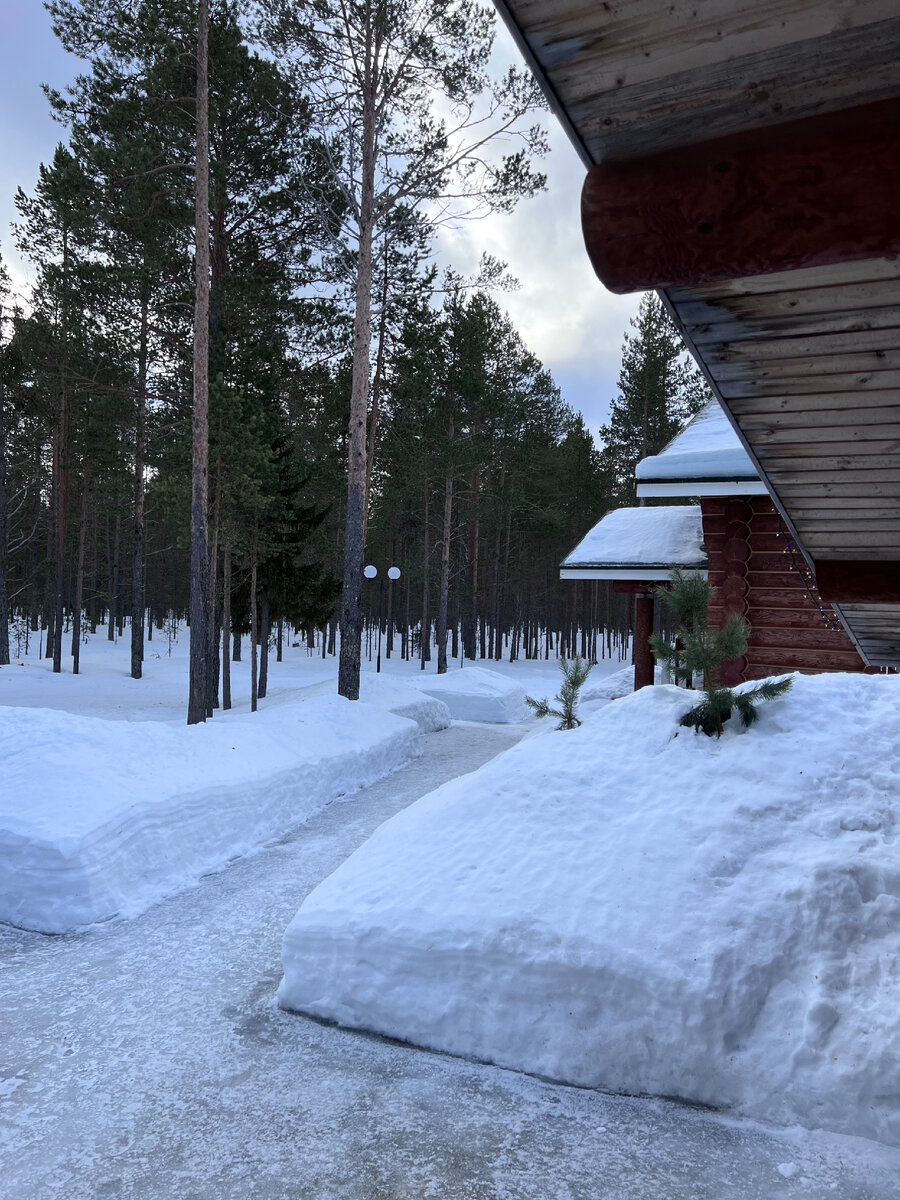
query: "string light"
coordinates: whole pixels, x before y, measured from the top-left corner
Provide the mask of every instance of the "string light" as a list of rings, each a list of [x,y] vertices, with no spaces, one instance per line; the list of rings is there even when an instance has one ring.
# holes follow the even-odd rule
[[[845,632],[843,626],[833,615],[833,609],[830,615],[823,603],[818,590],[813,574],[805,560],[801,554],[799,564],[795,552],[795,546],[784,526],[782,518],[779,513],[779,534],[785,542],[785,548],[782,553],[790,556],[790,570],[794,571],[800,576],[808,599],[818,610],[826,627],[832,631]]]

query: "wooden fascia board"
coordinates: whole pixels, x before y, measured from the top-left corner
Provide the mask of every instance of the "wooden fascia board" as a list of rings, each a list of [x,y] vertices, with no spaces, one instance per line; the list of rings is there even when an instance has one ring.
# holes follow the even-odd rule
[[[528,41],[505,0],[493,0],[494,5],[527,65],[537,81],[552,113],[560,124],[586,169],[590,169],[594,164],[594,160],[588,151],[582,138],[576,129],[567,110]]]
[[[582,225],[586,248],[598,278],[615,294],[678,287],[900,254],[900,227],[895,204],[900,188],[900,100],[891,100],[729,136],[636,160],[601,163],[590,168],[582,193]]]
[[[765,495],[769,492],[760,478],[748,479],[716,480],[711,479],[703,480],[649,480],[637,482],[636,493],[638,498],[668,498],[689,497],[693,498]]]
[[[674,564],[640,567],[624,565],[617,566],[587,565],[576,567],[560,567],[560,580],[592,580],[639,581],[645,584],[669,581],[675,569],[700,571],[704,576],[707,574],[705,562],[701,564]]]

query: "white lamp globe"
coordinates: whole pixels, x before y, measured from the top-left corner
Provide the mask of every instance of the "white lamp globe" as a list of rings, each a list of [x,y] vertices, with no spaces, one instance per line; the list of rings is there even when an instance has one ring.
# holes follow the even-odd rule
[[[368,565],[364,567],[364,576],[369,579],[374,579],[377,575],[377,568],[373,565]]]
[[[401,574],[400,568],[393,566],[388,569],[387,575],[391,580],[395,580],[399,578]]]

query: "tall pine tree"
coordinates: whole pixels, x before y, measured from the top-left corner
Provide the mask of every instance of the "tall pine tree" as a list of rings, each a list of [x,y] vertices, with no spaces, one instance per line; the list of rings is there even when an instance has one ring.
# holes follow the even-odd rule
[[[603,468],[608,474],[616,506],[633,505],[636,497],[634,470],[641,458],[659,453],[684,425],[711,397],[708,387],[690,358],[680,337],[655,293],[646,293],[642,298],[637,316],[631,322],[633,332],[625,334],[619,382],[619,394],[610,403],[610,420],[600,428]]]

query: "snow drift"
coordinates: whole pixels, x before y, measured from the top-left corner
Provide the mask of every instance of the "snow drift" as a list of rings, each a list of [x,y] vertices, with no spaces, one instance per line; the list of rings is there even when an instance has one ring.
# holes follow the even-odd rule
[[[900,678],[831,675],[796,678],[791,694],[763,708],[758,726],[743,733],[733,720],[719,742],[677,727],[692,698],[672,686],[652,687],[602,708],[579,729],[526,740],[474,774],[447,784],[391,820],[309,896],[284,935],[281,1006],[578,1085],[683,1098],[761,1118],[861,1135],[900,1145],[900,865],[895,838],[900,810]]]
[[[423,733],[437,732],[448,727],[452,721],[450,710],[444,702],[429,695],[393,674],[364,671],[360,679],[360,699],[365,703],[407,718],[416,722]],[[303,690],[303,696],[329,695],[334,693],[335,685],[334,676]]]
[[[424,674],[416,679],[416,689],[445,703],[454,719],[486,723],[517,723],[527,720],[531,714],[525,702],[525,691],[520,685],[497,672],[482,667],[466,666],[463,670],[451,671],[443,675]]]
[[[233,714],[194,728],[166,723],[108,721],[49,710],[0,707],[0,755],[4,775],[0,792],[0,921],[43,932],[60,933],[117,916],[134,916],[160,899],[293,828],[336,797],[371,784],[421,752],[423,735],[415,722],[371,706],[328,695],[246,716]]]

